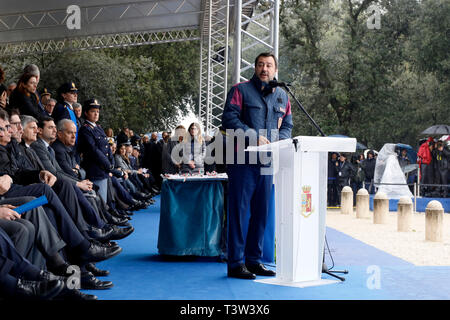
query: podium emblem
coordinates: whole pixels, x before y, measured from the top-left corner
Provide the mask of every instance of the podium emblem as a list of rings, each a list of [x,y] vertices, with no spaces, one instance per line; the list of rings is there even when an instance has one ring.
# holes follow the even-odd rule
[[[311,186],[303,186],[302,189],[303,191],[301,197],[302,208],[301,213],[304,217],[308,217],[314,212],[314,208],[312,206],[312,201]]]

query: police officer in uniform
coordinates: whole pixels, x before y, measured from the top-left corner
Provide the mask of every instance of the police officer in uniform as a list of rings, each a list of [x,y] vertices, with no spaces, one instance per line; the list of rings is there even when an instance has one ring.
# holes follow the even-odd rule
[[[56,125],[62,119],[70,119],[77,125],[77,118],[73,110],[73,104],[77,102],[78,96],[78,90],[74,82],[66,82],[61,85],[58,90],[58,103],[55,107],[53,111],[52,116]],[[80,128],[77,126],[77,135]]]
[[[78,142],[78,151],[83,157],[81,165],[86,170],[86,178],[90,180],[99,187],[98,193],[106,203],[107,201],[108,179],[109,173],[113,168],[113,155],[109,145],[107,137],[102,127],[97,124],[101,107],[96,99],[89,99],[83,105],[83,112],[86,120],[83,126],[79,129]]]
[[[255,163],[251,163],[247,153],[244,164],[236,164],[236,153],[233,164],[227,164],[228,186],[228,277],[247,279],[254,279],[257,275],[274,276],[275,272],[266,268],[262,263],[264,233],[268,215],[268,209],[273,181],[272,176],[263,170],[264,165],[261,158]],[[272,87],[270,83],[277,71],[277,59],[272,53],[261,53],[255,60],[255,73],[250,81],[245,82],[234,85],[228,94],[222,118],[222,129],[242,130],[248,138],[254,137],[254,143],[260,145],[267,144],[278,139],[291,138],[292,122],[291,106],[286,92],[278,87]],[[250,214],[247,236],[245,239],[243,225],[249,208]],[[244,152],[245,147],[236,143],[234,150],[238,152]],[[246,146],[248,143],[252,139],[247,139]],[[230,138],[228,142],[235,141]]]

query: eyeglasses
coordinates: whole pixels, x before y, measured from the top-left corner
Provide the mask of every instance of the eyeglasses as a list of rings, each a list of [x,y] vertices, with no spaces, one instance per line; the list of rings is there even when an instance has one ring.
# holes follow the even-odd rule
[[[9,125],[4,126],[6,127],[0,127],[0,132],[6,132],[12,127]]]
[[[21,122],[12,122],[11,121],[10,126],[14,126],[19,127],[21,124]]]

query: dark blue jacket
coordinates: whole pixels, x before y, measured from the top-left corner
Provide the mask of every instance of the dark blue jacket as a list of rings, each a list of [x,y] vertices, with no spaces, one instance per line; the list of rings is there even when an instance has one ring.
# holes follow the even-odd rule
[[[82,156],[82,166],[86,171],[86,177],[91,180],[101,180],[107,178],[113,167],[113,155],[108,142],[105,132],[99,125],[93,126],[86,121],[83,126],[80,128],[78,136],[78,151]]]
[[[278,140],[290,138],[293,126],[291,108],[290,102],[286,92],[278,86],[271,91],[269,86],[254,75],[250,81],[240,83],[233,86],[229,92],[222,117],[222,127],[225,129],[243,129],[245,133],[249,129],[255,129],[258,136],[262,128],[267,130],[267,137],[271,142]],[[278,131],[278,137],[271,137],[271,129]]]
[[[76,138],[78,141],[78,133],[80,129],[81,125],[80,121],[76,116],[73,110],[69,104],[65,102],[61,103],[57,103],[52,113],[52,117],[56,125],[60,120],[64,119],[68,119],[73,121],[76,126],[77,129]]]
[[[81,179],[82,181],[82,176],[73,170],[79,162],[77,155],[76,149],[74,147],[66,146],[57,138],[51,145],[55,152],[55,156],[56,160],[63,171],[68,174],[77,179]]]
[[[234,85],[228,93],[227,98],[222,117],[222,128],[225,132],[229,129],[235,130],[242,129],[245,134],[245,145],[241,145],[240,138],[234,139],[235,160],[236,162],[236,155],[250,145],[257,145],[258,138],[260,134],[264,135],[269,141],[273,142],[279,140],[290,138],[293,125],[292,119],[291,106],[287,93],[279,87],[271,88],[268,84],[263,82],[255,75],[251,79],[251,80]],[[248,153],[245,154],[246,163],[248,163]],[[239,136],[237,131],[234,136]]]

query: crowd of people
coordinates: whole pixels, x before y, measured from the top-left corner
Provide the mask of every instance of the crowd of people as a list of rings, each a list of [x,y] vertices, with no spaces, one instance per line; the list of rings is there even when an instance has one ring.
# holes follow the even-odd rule
[[[146,171],[140,158],[138,148],[130,148],[133,137],[124,141],[116,148],[99,124],[101,105],[94,97],[80,104],[78,100],[78,90],[74,82],[62,83],[55,96],[45,88],[40,92],[36,91],[41,77],[37,65],[27,65],[17,82],[7,86],[3,84],[4,74],[0,67],[0,286],[0,297],[16,299],[60,299],[93,300],[98,299],[95,295],[83,293],[80,289],[107,289],[113,286],[112,281],[103,281],[98,278],[107,276],[110,271],[97,268],[96,263],[113,257],[121,253],[122,249],[117,241],[130,235],[135,230],[130,221],[135,211],[145,208],[154,203],[153,197],[159,193],[158,175]],[[19,214],[15,208],[45,195],[45,204]]]
[[[156,201],[152,198],[160,192],[164,175],[175,174],[189,175],[210,172],[228,172],[229,201],[228,277],[254,279],[257,275],[274,276],[275,272],[266,268],[261,262],[261,243],[266,222],[272,177],[260,174],[261,162],[256,166],[249,163],[227,165],[211,164],[205,160],[208,146],[215,139],[202,134],[200,125],[194,121],[187,129],[180,124],[173,132],[163,131],[160,141],[156,132],[146,135],[136,134],[125,125],[116,136],[112,128],[104,129],[98,124],[102,107],[95,97],[87,100],[82,104],[78,102],[78,90],[74,81],[61,84],[55,96],[45,88],[37,93],[40,75],[37,65],[27,65],[16,84],[3,85],[4,73],[0,70],[0,298],[96,300],[96,295],[83,293],[80,289],[107,289],[113,287],[113,282],[97,279],[109,274],[108,270],[100,270],[94,263],[117,256],[122,250],[117,241],[130,235],[135,230],[130,222],[133,212],[150,206]],[[241,129],[240,111],[246,103],[269,96],[274,99],[270,123],[257,122],[265,117],[257,109],[248,111],[247,120],[252,128],[277,128],[281,139],[290,138],[293,125],[289,99],[283,90],[270,85],[278,66],[274,54],[262,53],[255,60],[255,73],[250,83],[235,85],[229,92],[222,120],[224,129]],[[328,165],[328,206],[339,205],[341,189],[345,186],[351,186],[355,194],[363,186],[371,195],[376,192],[374,177],[377,153],[369,149],[367,156],[331,153]],[[446,185],[448,180],[449,152],[441,142],[428,139],[420,148],[418,154],[422,183]],[[253,217],[251,229],[257,230],[244,243],[240,221],[249,208]],[[46,202],[19,215],[15,208],[42,196],[46,196]],[[399,150],[398,161],[402,168],[411,163],[405,153]],[[272,137],[258,136],[258,144],[270,143]],[[442,187],[442,194],[448,196],[448,188]]]
[[[422,195],[426,197],[448,197],[450,194],[450,189],[447,185],[449,180],[450,158],[450,151],[444,141],[434,139],[433,137],[430,137],[420,145],[417,155],[417,162],[420,167],[420,182],[423,186],[421,192]]]
[[[397,157],[399,164],[405,175],[405,181],[413,192],[413,185],[417,180],[417,172],[419,172],[419,179],[421,196],[428,197],[449,197],[450,193],[450,189],[448,186],[448,174],[450,167],[450,151],[444,141],[439,140],[429,137],[426,141],[422,142],[417,153],[417,162],[419,170],[412,168],[408,170],[407,166],[414,164],[412,159],[409,158],[407,149],[400,147],[396,148]],[[354,201],[356,201],[356,193],[363,187],[368,190],[369,194],[375,194],[377,189],[374,182],[374,177],[377,154],[372,150],[368,150],[366,158],[363,152],[358,155],[350,154],[346,154],[330,153],[328,164],[328,206],[336,206],[340,205],[341,193],[342,188],[346,186],[351,186],[354,196]]]

